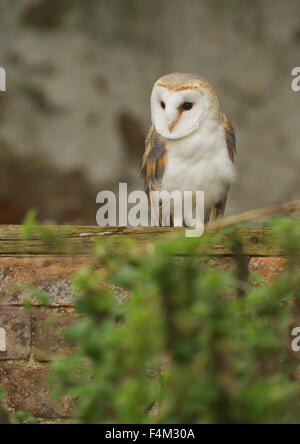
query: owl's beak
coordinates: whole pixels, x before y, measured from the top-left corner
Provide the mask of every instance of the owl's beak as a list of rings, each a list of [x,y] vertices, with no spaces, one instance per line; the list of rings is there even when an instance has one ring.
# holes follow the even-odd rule
[[[170,123],[169,128],[170,133],[171,133],[179,121],[180,117],[180,113],[179,115],[175,120],[174,119],[172,123]]]
[[[174,120],[169,126],[168,125],[169,131],[171,134],[173,130],[178,122],[178,119]]]
[[[172,132],[178,123],[180,119],[181,115],[180,111],[177,116],[168,126],[169,132],[172,133]]]

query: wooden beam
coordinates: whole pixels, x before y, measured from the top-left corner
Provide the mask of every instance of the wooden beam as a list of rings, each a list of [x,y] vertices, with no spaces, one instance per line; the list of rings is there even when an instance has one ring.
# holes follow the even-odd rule
[[[144,246],[151,244],[163,239],[167,239],[180,234],[184,235],[185,229],[181,228],[143,227],[134,228],[118,227],[107,227],[103,228],[95,226],[52,226],[46,227],[46,230],[53,235],[57,236],[56,242],[52,243],[48,243],[40,235],[33,235],[30,239],[26,240],[22,237],[22,227],[10,225],[8,226],[0,226],[0,255],[7,256],[50,255],[73,254],[88,254],[95,239],[101,238],[104,240],[109,238],[116,247],[121,244],[119,240],[130,237],[136,240],[139,245]],[[273,244],[272,233],[271,229],[251,228],[240,228],[239,230],[243,245],[245,254],[251,256],[282,256],[282,251]],[[207,233],[199,239],[198,253],[216,256],[227,256],[231,254],[225,235],[211,233]],[[187,238],[182,243],[182,247],[173,253],[176,255],[185,255],[184,249],[190,240]],[[68,246],[66,250],[65,241]]]

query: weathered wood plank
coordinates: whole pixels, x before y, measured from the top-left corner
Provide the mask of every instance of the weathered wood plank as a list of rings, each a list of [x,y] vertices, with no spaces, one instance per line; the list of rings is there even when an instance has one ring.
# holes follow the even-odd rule
[[[50,245],[38,235],[34,235],[31,239],[25,241],[22,237],[22,227],[10,225],[11,226],[0,226],[0,256],[53,255],[58,255],[71,253],[76,254],[87,254],[96,238],[111,239],[113,245],[118,246],[122,238],[131,237],[137,241],[142,246],[154,243],[159,240],[166,239],[180,234],[184,235],[184,228],[140,227],[136,228],[118,227],[77,226],[50,226],[46,228],[50,233],[59,236],[63,236],[69,246],[66,251],[63,241],[58,240],[52,245]],[[269,229],[247,228],[240,228],[239,230],[245,253],[250,256],[282,256],[282,251],[274,245],[272,237],[272,231]],[[226,238],[209,233],[199,238],[198,254],[204,253],[214,256],[224,256],[232,254]],[[180,249],[173,254],[185,255],[185,247],[190,242],[187,237]]]

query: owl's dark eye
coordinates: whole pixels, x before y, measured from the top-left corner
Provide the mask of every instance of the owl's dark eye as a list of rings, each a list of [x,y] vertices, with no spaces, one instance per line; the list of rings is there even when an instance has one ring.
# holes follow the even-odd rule
[[[185,111],[191,110],[193,106],[193,103],[189,102],[186,102],[182,104],[182,109]]]
[[[164,108],[165,110],[166,106],[165,103],[162,101],[161,100],[160,104],[163,110]]]

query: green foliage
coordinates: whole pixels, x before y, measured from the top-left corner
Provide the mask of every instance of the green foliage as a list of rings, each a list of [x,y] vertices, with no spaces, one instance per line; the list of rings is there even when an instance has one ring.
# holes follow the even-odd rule
[[[0,401],[4,399],[5,399],[6,395],[6,390],[2,387],[0,385]]]
[[[82,250],[81,245],[72,244],[72,226],[64,225],[60,226],[58,230],[53,221],[49,220],[39,222],[36,209],[32,209],[27,214],[23,222],[21,233],[21,239],[26,247],[27,240],[32,244],[32,241],[36,242],[38,246],[43,246],[49,254],[57,252],[58,249],[61,254],[71,255],[74,254],[81,254]],[[45,300],[45,296],[41,295],[42,299]]]
[[[33,416],[23,411],[17,411],[16,413],[12,414],[11,415],[11,422],[12,424],[21,425],[25,425],[23,424],[29,425],[33,425],[38,424],[38,420]]]
[[[38,222],[37,217],[37,212],[34,208],[27,213],[27,214],[23,222],[22,229],[22,237],[24,240],[28,240],[36,236],[38,236],[51,245],[61,240],[56,237],[55,235],[49,228],[54,222],[49,221],[42,224]]]
[[[236,259],[235,272],[216,271],[208,266],[208,258],[195,254],[199,240],[181,238],[160,243],[156,248],[140,249],[131,239],[121,243],[118,249],[103,240],[95,245],[95,257],[91,264],[79,270],[74,277],[74,287],[80,295],[75,309],[84,316],[66,332],[67,338],[78,347],[72,356],[53,362],[52,380],[56,383],[55,396],[70,395],[77,401],[73,416],[83,423],[236,423],[299,423],[297,408],[299,400],[299,387],[295,378],[298,362],[291,348],[291,329],[296,326],[300,295],[299,275],[300,223],[291,219],[278,219],[270,222],[275,234],[274,239],[290,257],[287,272],[271,285],[255,285],[245,270],[245,259],[236,230],[228,230],[228,238]],[[117,301],[112,284],[127,290],[129,295],[126,301]],[[181,249],[183,244],[189,255],[176,258],[172,253]],[[105,272],[99,272],[99,265],[104,266]]]

